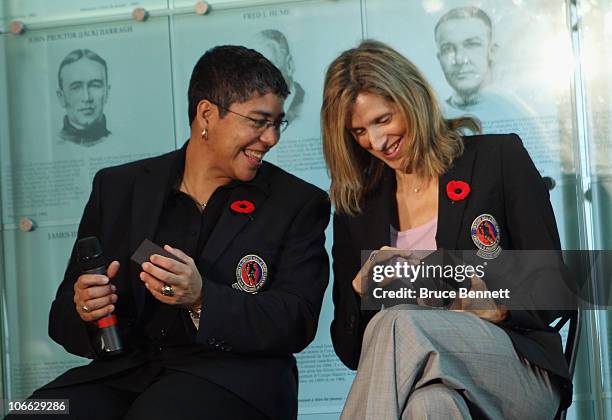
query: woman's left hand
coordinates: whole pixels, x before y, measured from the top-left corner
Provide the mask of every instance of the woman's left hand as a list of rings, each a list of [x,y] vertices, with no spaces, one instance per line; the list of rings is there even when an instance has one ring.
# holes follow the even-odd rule
[[[449,309],[458,312],[469,312],[474,314],[482,319],[492,322],[496,324],[505,320],[508,315],[508,310],[498,304],[491,298],[485,299],[455,298]],[[476,276],[471,277],[471,287],[470,291],[484,291],[488,290],[483,280]]]
[[[165,244],[164,249],[179,258],[182,262],[156,254],[152,255],[149,262],[143,263],[140,278],[148,289],[156,299],[163,303],[189,308],[197,307],[201,303],[202,279],[193,259],[182,251]],[[171,286],[173,292],[172,296],[162,294],[162,288],[165,286]]]
[[[410,251],[388,246],[383,246],[378,250],[373,251],[358,273],[355,276],[352,282],[352,289],[361,296],[365,294],[367,290],[364,290],[363,286],[372,286],[372,279],[369,275],[374,265],[380,264],[384,264],[396,256],[407,260],[412,254]],[[384,287],[395,280],[396,280],[396,277],[386,277],[380,282],[376,282],[377,287]]]

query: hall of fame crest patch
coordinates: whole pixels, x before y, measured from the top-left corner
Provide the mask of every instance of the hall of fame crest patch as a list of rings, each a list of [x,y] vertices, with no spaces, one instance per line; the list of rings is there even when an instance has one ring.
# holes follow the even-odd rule
[[[241,258],[237,265],[235,274],[237,282],[232,284],[232,288],[254,294],[258,292],[264,285],[267,278],[268,271],[267,266],[264,260],[258,256],[253,254],[249,254]]]
[[[494,259],[501,253],[500,240],[500,229],[498,223],[492,215],[488,214],[483,214],[475,218],[471,226],[471,238],[478,249],[477,254],[479,257],[487,259]]]

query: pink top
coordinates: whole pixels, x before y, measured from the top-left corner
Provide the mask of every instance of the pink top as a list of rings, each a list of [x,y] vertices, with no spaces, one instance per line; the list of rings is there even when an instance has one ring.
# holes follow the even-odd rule
[[[392,226],[390,226],[390,232],[391,246],[394,247],[406,250],[419,251],[433,251],[437,249],[436,241],[435,238],[437,230],[437,217],[435,217],[424,224],[411,229],[399,232]]]

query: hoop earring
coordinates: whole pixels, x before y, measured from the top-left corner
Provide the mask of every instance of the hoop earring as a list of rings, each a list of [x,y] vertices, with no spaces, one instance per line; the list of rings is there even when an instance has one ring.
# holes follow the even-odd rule
[[[209,129],[205,128],[204,129],[201,134],[201,135],[204,140],[208,140],[208,130]]]

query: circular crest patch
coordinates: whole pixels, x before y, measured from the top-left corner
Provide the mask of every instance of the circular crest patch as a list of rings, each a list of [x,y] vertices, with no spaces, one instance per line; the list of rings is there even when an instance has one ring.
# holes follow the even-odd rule
[[[263,286],[267,278],[267,265],[258,255],[250,254],[243,257],[239,262],[236,269],[236,276],[237,282],[233,286],[249,293],[257,293]]]
[[[498,256],[501,252],[500,241],[500,231],[498,223],[492,215],[488,214],[483,214],[475,218],[471,226],[471,236],[474,243],[479,250],[477,253],[480,257],[487,259],[492,259]]]

